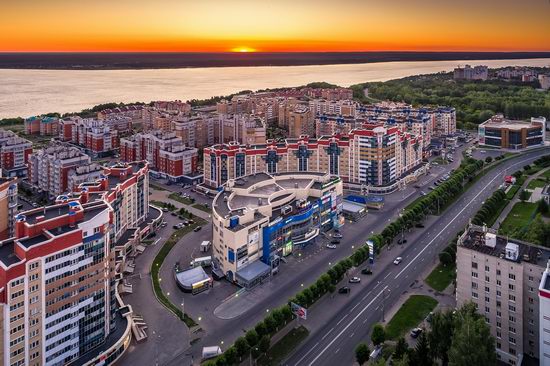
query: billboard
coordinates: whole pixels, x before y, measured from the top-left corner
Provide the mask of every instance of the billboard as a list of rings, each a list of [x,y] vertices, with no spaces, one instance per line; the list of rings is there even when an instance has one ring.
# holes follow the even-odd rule
[[[306,320],[307,318],[307,309],[297,304],[292,302],[291,305],[291,309],[292,313],[296,315],[299,318]]]

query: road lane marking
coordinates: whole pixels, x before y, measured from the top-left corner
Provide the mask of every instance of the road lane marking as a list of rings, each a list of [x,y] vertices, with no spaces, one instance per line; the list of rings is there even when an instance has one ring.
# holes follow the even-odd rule
[[[385,279],[392,273],[390,272],[383,278]]]
[[[435,235],[433,239],[408,263],[395,277],[394,279],[397,279],[416,259],[440,236],[457,218],[459,216],[468,208],[470,204],[476,200],[495,180],[502,176],[498,173],[494,178],[490,180],[488,184],[482,189],[471,199],[469,203],[464,206],[459,212],[459,213],[452,218],[439,233]],[[522,164],[526,161],[533,159],[529,158],[521,161],[510,166],[509,168]]]
[[[364,300],[370,295],[372,291],[370,291],[361,299]]]
[[[313,363],[317,361],[326,351],[356,320],[369,308],[380,295],[384,293],[384,292],[388,287],[389,286],[385,286],[356,316],[336,335],[328,345],[318,352],[317,356],[309,363],[309,365],[313,365]],[[300,365],[299,361],[296,365]]]
[[[334,327],[332,327],[322,338],[321,340],[324,340],[329,334],[330,333],[334,330]]]

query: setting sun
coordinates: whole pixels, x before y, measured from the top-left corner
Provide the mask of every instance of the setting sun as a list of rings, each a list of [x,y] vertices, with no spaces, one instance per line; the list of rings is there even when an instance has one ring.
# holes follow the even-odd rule
[[[238,47],[231,49],[231,52],[238,52],[243,53],[256,52],[256,49],[248,47]]]

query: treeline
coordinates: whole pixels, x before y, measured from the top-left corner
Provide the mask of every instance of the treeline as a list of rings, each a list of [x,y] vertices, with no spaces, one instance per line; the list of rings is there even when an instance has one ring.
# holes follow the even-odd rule
[[[362,100],[363,88],[368,87],[370,97],[382,100],[389,100],[409,103],[416,106],[423,105],[440,105],[456,107],[457,113],[457,121],[466,125],[458,127],[472,128],[497,113],[504,113],[508,118],[523,119],[539,116],[550,118],[550,93],[535,90],[535,84],[522,84],[497,80],[479,81],[454,81],[451,74],[439,74],[425,75],[412,77],[384,82],[366,83],[352,86],[355,96]]]
[[[473,180],[483,166],[484,161],[468,158],[464,160],[459,168],[451,174],[450,178],[428,194],[417,201],[410,207],[405,209],[401,216],[385,227],[383,231],[370,237],[378,251],[383,246],[392,242],[394,239],[402,230],[411,228],[416,224],[422,222],[427,215],[438,213],[443,208],[455,200],[461,193],[466,183]]]

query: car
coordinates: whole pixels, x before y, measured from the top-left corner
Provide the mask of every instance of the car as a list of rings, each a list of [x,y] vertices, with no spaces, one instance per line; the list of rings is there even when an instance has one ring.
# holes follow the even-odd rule
[[[336,239],[342,239],[343,237],[343,235],[341,233],[337,232],[333,234],[332,237]]]
[[[351,283],[360,283],[361,279],[359,277],[353,276],[355,277],[350,278],[348,282]]]
[[[173,225],[173,229],[175,229],[175,230],[179,229],[179,226],[177,225]]]
[[[39,205],[35,202],[33,202],[32,205],[33,208],[37,208]]]
[[[410,335],[412,338],[416,338],[424,331],[420,328],[415,328],[411,330]]]
[[[437,162],[432,162],[432,165],[436,165],[436,166],[440,164]]]
[[[189,224],[193,224],[194,222],[194,220],[190,219],[188,221]]]
[[[402,257],[398,257],[392,262],[396,265],[399,265],[402,261],[403,260]]]
[[[432,190],[436,189],[435,188],[431,186],[427,189]]]
[[[331,240],[331,244],[337,245],[335,244],[340,244],[340,240],[336,239],[332,239],[334,240]]]
[[[416,188],[421,188],[421,186],[417,184],[412,187]]]
[[[439,182],[437,181],[433,183],[435,184],[433,185],[438,186],[439,184]]]
[[[350,293],[351,289],[349,287],[345,286],[343,287],[341,287],[338,291],[338,293],[342,294],[346,294]]]
[[[163,228],[167,226],[167,224],[168,223],[164,222],[161,224],[161,228],[162,226]]]
[[[327,244],[326,247],[330,249],[336,249],[337,247],[336,245],[332,244]]]
[[[194,228],[193,231],[196,232],[200,231],[202,228],[202,226],[198,226]]]
[[[173,212],[171,212],[172,217],[173,216],[177,216],[177,213]]]
[[[420,191],[420,195],[422,196],[426,196],[428,194],[423,191]]]
[[[364,268],[362,271],[361,269],[361,274],[367,275],[371,275],[372,274],[372,270],[369,268],[368,267]]]
[[[414,226],[417,228],[424,228],[425,227],[422,223],[418,223]]]
[[[400,244],[405,244],[407,243],[407,239],[399,239],[397,243]]]
[[[162,208],[163,213],[164,212],[168,212],[169,211],[168,208],[164,207],[165,208]]]

